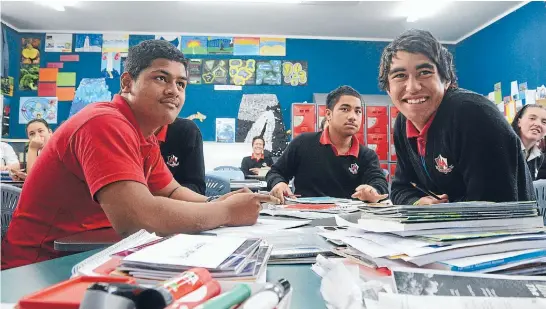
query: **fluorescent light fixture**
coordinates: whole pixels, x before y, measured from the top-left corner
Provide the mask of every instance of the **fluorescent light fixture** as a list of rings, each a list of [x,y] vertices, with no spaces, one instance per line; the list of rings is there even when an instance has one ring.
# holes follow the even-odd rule
[[[78,1],[62,0],[44,0],[40,1],[33,1],[36,3],[40,4],[40,5],[48,7],[58,11],[65,11],[65,7],[67,6],[71,6],[75,5]]]
[[[297,4],[302,3],[305,1],[303,0],[180,0],[178,1],[185,2],[207,2],[228,3],[270,3],[287,4],[285,3],[292,4]]]
[[[402,4],[397,15],[405,17],[407,22],[415,22],[423,18],[427,18],[433,16],[449,5],[451,1],[441,0],[432,1],[420,0],[407,0],[402,2]]]

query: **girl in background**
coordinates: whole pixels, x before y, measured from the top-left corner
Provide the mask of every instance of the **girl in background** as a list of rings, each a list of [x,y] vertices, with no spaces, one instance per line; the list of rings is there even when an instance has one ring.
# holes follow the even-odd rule
[[[546,108],[537,104],[529,104],[531,105],[526,105],[517,112],[511,126],[521,139],[522,147],[525,152],[527,163],[533,180],[537,180],[538,173],[544,161],[544,157],[538,145],[546,135]]]

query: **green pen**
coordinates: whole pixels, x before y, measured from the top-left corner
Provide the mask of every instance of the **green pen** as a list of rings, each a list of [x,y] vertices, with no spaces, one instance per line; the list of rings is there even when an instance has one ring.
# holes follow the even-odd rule
[[[213,298],[195,308],[196,309],[228,309],[243,302],[250,297],[251,293],[250,287],[246,284],[237,284],[234,288],[227,292]]]

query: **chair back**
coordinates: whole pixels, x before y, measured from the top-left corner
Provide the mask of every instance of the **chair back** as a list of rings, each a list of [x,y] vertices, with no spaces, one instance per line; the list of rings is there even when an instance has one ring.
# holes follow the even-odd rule
[[[205,195],[208,197],[217,195],[221,195],[229,193],[231,191],[230,187],[230,183],[229,179],[223,178],[216,175],[205,174],[205,179],[206,187],[206,191]]]
[[[214,167],[214,171],[240,171],[242,170],[238,167],[230,166],[219,166],[215,168]]]
[[[545,225],[546,223],[546,180],[542,179],[541,180],[537,180],[533,182],[534,187],[538,206],[539,213],[544,219]]]
[[[220,170],[216,171],[210,171],[205,174],[217,176],[229,180],[227,181],[234,180],[242,180],[246,179],[242,171],[238,170],[237,171],[233,170]]]
[[[0,183],[1,199],[1,238],[3,238],[7,230],[12,218],[14,210],[17,206],[20,194],[22,189],[12,185]]]

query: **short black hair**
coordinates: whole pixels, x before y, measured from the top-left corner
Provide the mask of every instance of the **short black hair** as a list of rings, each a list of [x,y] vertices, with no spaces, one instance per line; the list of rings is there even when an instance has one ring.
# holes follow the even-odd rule
[[[341,96],[347,95],[348,96],[353,96],[361,100],[361,95],[353,88],[349,86],[345,85],[344,85],[335,89],[328,94],[326,99],[326,103],[327,109],[332,110],[333,110],[335,106],[338,102]]]
[[[252,142],[252,146],[254,145],[255,141],[259,139],[260,141],[261,139],[265,146],[265,139],[261,136],[255,136],[254,138],[253,136]]]
[[[132,78],[137,79],[140,73],[145,69],[150,66],[153,61],[157,59],[165,59],[182,63],[187,71],[188,67],[188,62],[181,51],[171,43],[165,40],[146,40],[134,46],[130,47],[127,57],[124,64],[125,72],[129,73]]]
[[[384,91],[389,89],[388,75],[392,64],[392,59],[398,51],[403,51],[415,54],[419,53],[424,55],[434,62],[437,68],[443,82],[450,82],[450,88],[457,88],[457,79],[454,68],[453,59],[453,55],[437,41],[431,33],[423,30],[412,29],[404,32],[387,46],[384,49],[381,57],[379,69],[379,88]]]
[[[33,123],[34,123],[38,122],[43,124],[46,128],[46,129],[51,130],[50,126],[49,125],[46,120],[45,120],[41,118],[37,118],[30,120],[26,125],[25,130],[27,133],[28,135],[28,127]]]
[[[524,116],[525,112],[528,108],[539,108],[546,109],[544,106],[537,104],[527,104],[520,108],[516,114],[511,124],[512,127],[514,131],[520,138],[521,136],[521,129],[518,124],[518,121]]]

